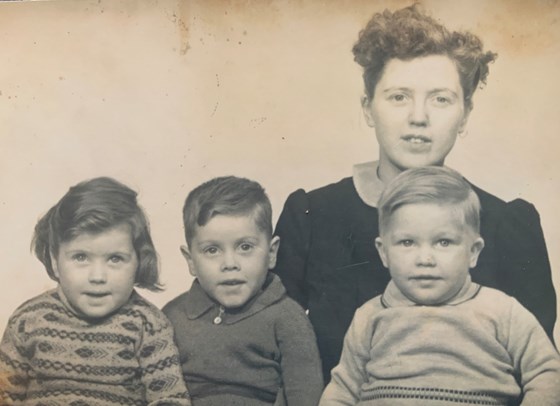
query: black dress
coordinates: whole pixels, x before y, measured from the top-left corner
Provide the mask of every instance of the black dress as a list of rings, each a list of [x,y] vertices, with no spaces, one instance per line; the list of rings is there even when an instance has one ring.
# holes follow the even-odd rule
[[[350,177],[307,193],[300,188],[289,196],[279,219],[275,233],[281,240],[275,272],[280,276],[290,296],[307,309],[316,333],[326,382],[330,381],[330,371],[339,361],[344,336],[356,309],[368,300],[382,293],[390,278],[388,270],[383,266],[373,242],[378,235],[378,209],[363,202]],[[508,203],[473,186],[481,202],[481,234],[486,244],[479,257],[477,267],[471,270],[472,280],[477,283],[499,289],[514,297],[535,315],[551,339],[556,318],[556,299],[546,247],[538,213],[532,204],[520,199]]]

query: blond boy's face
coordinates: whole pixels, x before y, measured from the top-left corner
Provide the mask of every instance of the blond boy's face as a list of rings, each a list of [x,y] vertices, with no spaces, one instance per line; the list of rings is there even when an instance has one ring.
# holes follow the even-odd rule
[[[258,227],[253,216],[249,215],[216,215],[210,219],[205,226],[197,226],[189,247],[183,245],[181,249],[189,265],[190,273],[198,279],[202,287],[209,296],[226,308],[236,308],[242,306],[258,293],[264,284],[268,270],[274,267],[276,262],[276,256],[279,245],[279,238],[275,237],[271,240],[267,234]]]
[[[465,221],[463,213],[456,207],[449,205],[427,204],[411,204],[398,208],[392,215],[387,228],[383,235],[376,239],[376,246],[384,264],[389,270],[394,283],[407,298],[416,303],[424,305],[434,305],[444,303],[454,298],[464,285],[470,268],[475,267],[480,252],[484,245],[483,241]]]

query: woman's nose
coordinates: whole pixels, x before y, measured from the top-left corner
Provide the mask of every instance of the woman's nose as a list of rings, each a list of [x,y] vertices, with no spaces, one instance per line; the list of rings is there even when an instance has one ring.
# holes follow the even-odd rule
[[[423,127],[427,125],[429,121],[427,107],[424,101],[420,100],[415,100],[410,107],[409,118],[409,122],[411,125]]]
[[[95,262],[91,265],[89,275],[89,281],[92,283],[105,283],[107,280],[107,271],[104,263],[99,262]]]

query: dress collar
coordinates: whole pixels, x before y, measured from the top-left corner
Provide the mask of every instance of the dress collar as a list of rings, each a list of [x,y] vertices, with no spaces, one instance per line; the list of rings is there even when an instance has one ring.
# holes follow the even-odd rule
[[[359,196],[366,205],[373,207],[377,207],[378,201],[384,188],[384,183],[379,178],[377,173],[378,167],[378,160],[364,163],[353,165],[353,182]]]
[[[421,306],[406,297],[398,288],[392,280],[391,280],[381,298],[381,301],[384,307],[388,308],[395,307],[404,307]],[[480,285],[471,281],[470,275],[468,275],[465,283],[456,296],[447,302],[434,306],[451,305],[457,305],[470,300],[477,295],[481,287]]]
[[[285,288],[277,275],[269,272],[262,289],[258,294],[241,307],[237,309],[226,309],[222,317],[225,324],[232,324],[256,313],[281,300],[286,294]],[[202,288],[198,280],[199,279],[195,279],[186,297],[185,304],[185,311],[188,319],[193,320],[201,317],[212,309],[217,309],[220,307],[218,303],[211,299]]]

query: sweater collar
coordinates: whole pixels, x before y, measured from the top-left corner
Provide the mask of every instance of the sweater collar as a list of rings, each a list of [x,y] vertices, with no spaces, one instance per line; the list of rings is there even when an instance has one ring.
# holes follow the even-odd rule
[[[381,298],[381,301],[384,307],[388,308],[395,307],[404,307],[421,306],[407,298],[399,289],[392,280],[391,280]],[[463,286],[458,293],[458,294],[448,301],[434,306],[451,305],[457,305],[470,300],[476,296],[480,290],[481,286],[471,281],[470,275],[469,274]]]
[[[373,207],[377,207],[378,201],[384,188],[384,183],[379,178],[377,173],[378,167],[378,160],[364,163],[353,165],[353,182],[359,196],[366,205]]]
[[[269,272],[261,291],[240,308],[232,309],[226,309],[223,318],[225,324],[232,324],[259,312],[282,299],[286,294],[285,288],[277,275]],[[193,320],[201,317],[212,309],[217,309],[221,306],[211,298],[208,295],[201,286],[197,278],[195,279],[186,297],[185,304],[185,311],[188,318]]]

